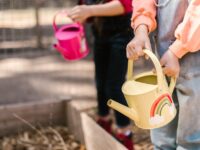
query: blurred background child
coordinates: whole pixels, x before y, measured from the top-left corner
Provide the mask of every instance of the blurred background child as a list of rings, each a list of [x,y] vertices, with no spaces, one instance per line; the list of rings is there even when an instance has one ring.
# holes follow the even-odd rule
[[[69,17],[73,19],[74,21],[82,23],[86,21],[87,19],[92,17],[92,30],[95,38],[94,41],[94,52],[95,74],[96,85],[98,106],[97,123],[103,127],[108,133],[113,133],[116,138],[130,150],[133,150],[132,133],[129,119],[118,112],[115,112],[115,117],[116,127],[114,130],[111,128],[112,124],[110,113],[107,104],[107,100],[111,98],[116,100],[121,103],[127,105],[122,92],[121,87],[124,82],[127,69],[127,62],[126,53],[125,49],[127,44],[131,39],[133,35],[130,26],[130,20],[132,12],[131,0],[81,0],[78,6],[77,5],[68,12]]]

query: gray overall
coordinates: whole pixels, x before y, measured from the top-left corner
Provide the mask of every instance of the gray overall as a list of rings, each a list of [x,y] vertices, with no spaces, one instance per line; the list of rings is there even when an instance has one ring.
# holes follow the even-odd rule
[[[179,112],[176,117],[171,123],[164,127],[152,130],[151,131],[151,139],[154,146],[155,150],[200,150],[200,51],[193,53],[187,53],[184,57],[180,59],[181,69],[180,75],[177,82],[176,89],[177,97],[173,100],[177,102],[177,108]],[[157,7],[157,20],[158,24],[157,33],[157,50],[159,55],[162,56],[163,54],[168,48],[175,39],[174,32],[178,24],[182,22],[184,15],[190,1],[191,0],[170,0],[168,3],[168,0],[158,0],[158,4],[162,5],[162,4],[166,3],[166,5],[164,6]]]

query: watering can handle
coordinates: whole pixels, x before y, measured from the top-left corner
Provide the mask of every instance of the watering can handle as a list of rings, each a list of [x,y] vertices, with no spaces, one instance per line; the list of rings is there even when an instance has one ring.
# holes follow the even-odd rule
[[[160,63],[155,55],[149,50],[145,49],[146,50],[143,50],[145,54],[147,54],[149,56],[153,63],[155,67],[158,78],[159,81],[157,82],[161,81],[161,78],[163,74],[162,72],[162,68],[160,64]],[[130,60],[128,62],[128,66],[127,79],[130,80],[131,80],[133,75],[133,60],[128,59]]]
[[[56,20],[57,16],[63,14],[61,15],[66,15],[67,17],[67,15],[66,11],[60,11],[56,13],[53,18],[53,26],[55,33],[58,29],[58,28],[56,24]]]
[[[171,77],[169,87],[169,92],[172,94],[174,90],[176,83],[177,78],[175,77]]]
[[[161,88],[162,88],[162,84],[164,76],[163,75],[163,71],[159,61],[155,55],[149,50],[145,49],[144,52],[144,53],[148,55],[152,61],[154,65],[156,70],[157,78],[158,87]],[[132,79],[133,73],[133,60],[128,60],[128,64],[127,79],[130,80]],[[169,89],[170,93],[172,93],[174,89],[176,83],[176,79],[175,78],[171,78]]]
[[[53,21],[53,27],[55,32],[58,31],[58,26],[56,24],[56,19],[58,15],[65,15],[63,16],[67,17],[67,12],[65,11],[61,11],[57,12],[54,16]],[[71,21],[73,22],[72,18]],[[80,24],[79,22],[78,24]]]

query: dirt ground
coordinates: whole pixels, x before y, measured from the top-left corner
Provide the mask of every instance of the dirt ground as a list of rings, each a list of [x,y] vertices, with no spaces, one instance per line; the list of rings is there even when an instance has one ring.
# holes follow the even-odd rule
[[[90,99],[94,99],[95,93],[93,81],[93,64],[91,60],[84,60],[80,62],[67,62],[63,60],[60,56],[53,55],[45,55],[40,57],[24,58],[16,58],[0,59],[0,71],[1,69],[0,78],[0,89],[1,93],[0,100],[0,104],[16,103],[21,102],[38,101],[50,99],[59,99],[70,96],[74,99],[83,99],[85,98]]]
[[[39,101],[57,99],[63,99],[70,96],[73,100],[77,100],[84,99],[95,101],[96,99],[96,94],[94,82],[94,67],[92,57],[91,55],[84,59],[80,61],[72,62],[65,61],[59,54],[55,54],[55,52],[50,52],[42,53],[42,51],[38,51],[40,52],[35,54],[31,53],[31,57],[25,56],[27,57],[14,57],[10,58],[0,59],[0,102],[1,105],[6,104],[21,103],[33,101]],[[133,130],[135,133],[134,137],[135,145],[136,150],[151,150],[152,146],[149,139],[149,132],[144,130],[139,129],[135,126]],[[137,71],[137,64],[136,69]]]

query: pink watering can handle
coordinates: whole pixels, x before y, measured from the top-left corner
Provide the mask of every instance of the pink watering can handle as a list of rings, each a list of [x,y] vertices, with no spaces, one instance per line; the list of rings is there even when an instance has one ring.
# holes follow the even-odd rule
[[[57,12],[54,16],[53,21],[53,27],[55,32],[58,31],[58,28],[56,24],[56,19],[58,15],[63,15],[67,16],[67,12],[65,11],[61,11]]]
[[[67,17],[67,12],[65,11],[61,11],[57,12],[54,16],[53,20],[53,24],[54,32],[58,31],[58,26],[56,24],[56,19],[58,15],[62,15],[66,17]],[[79,25],[81,32],[83,29],[83,28],[81,24],[77,22],[77,24]],[[73,22],[73,21],[71,18],[72,22]]]

